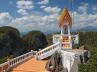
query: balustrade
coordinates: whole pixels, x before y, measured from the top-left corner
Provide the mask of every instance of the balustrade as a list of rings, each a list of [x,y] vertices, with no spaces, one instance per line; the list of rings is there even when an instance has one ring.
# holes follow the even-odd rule
[[[2,64],[0,64],[0,72],[8,71],[9,70],[13,67],[22,62],[29,59],[29,58],[33,57],[35,53],[32,51],[30,52],[29,52],[20,56],[17,57],[6,62]]]
[[[39,61],[40,60],[52,55],[55,51],[61,48],[60,46],[61,46],[60,42],[57,43],[52,45],[46,48],[45,48],[37,53],[36,57]]]

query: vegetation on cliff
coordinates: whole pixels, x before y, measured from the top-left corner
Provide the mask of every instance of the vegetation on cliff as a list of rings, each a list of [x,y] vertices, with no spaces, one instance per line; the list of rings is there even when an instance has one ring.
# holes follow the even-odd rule
[[[20,36],[20,35],[19,31],[15,28],[8,26],[2,26],[4,27],[0,27],[0,33],[6,33],[6,34],[11,32],[14,33],[16,34],[14,35]]]
[[[79,72],[97,72],[97,32],[81,32],[79,33],[80,37],[80,43],[79,43],[81,47],[81,45],[85,45],[90,52],[90,58],[86,64],[81,64],[79,67]]]
[[[97,32],[88,32],[82,31],[84,32],[75,32],[77,33],[74,32],[73,34],[79,34],[79,45],[77,45],[73,46],[77,48],[79,46],[80,46],[84,45],[86,49],[87,48],[90,52],[90,58],[87,63],[79,65],[79,72],[97,72]],[[52,36],[51,38],[52,34],[49,34],[48,33],[47,38],[49,42],[47,43],[52,43],[52,38],[51,40]]]
[[[29,32],[25,35],[22,37],[20,37],[20,35],[19,31],[15,28],[7,26],[3,26],[5,27],[0,27],[0,63],[7,61],[8,57],[10,60],[10,58],[18,56],[32,50],[35,50],[36,51],[43,48],[47,46],[48,43],[47,42],[46,37],[42,32],[38,31],[33,31]]]
[[[30,32],[23,36],[23,38],[22,38],[24,43],[25,51],[29,51],[32,50],[39,51],[37,50],[42,49],[47,46],[47,42],[46,37],[42,32],[38,31],[30,31]]]
[[[12,59],[10,58],[15,57],[31,50],[35,50],[36,51],[40,49],[42,49],[48,45],[51,45],[52,43],[52,34],[47,35],[45,36],[42,32],[38,31],[31,31],[29,32],[21,38],[20,35],[19,31],[15,28],[6,26],[2,27],[0,27],[0,56],[1,60],[0,58],[0,63],[7,61],[7,59]],[[82,63],[79,67],[79,72],[97,72],[97,32],[87,32],[83,31],[85,32],[76,32],[78,33],[80,37],[79,38],[79,46],[85,45],[90,52],[91,54],[90,58],[87,63],[83,64]],[[75,46],[78,47],[78,45]],[[75,32],[74,34],[76,34]]]
[[[47,43],[48,41],[48,46],[53,44],[52,40],[53,36],[52,38],[53,35],[52,34],[48,34],[47,36],[46,34]]]
[[[22,52],[21,51],[23,47],[22,46],[22,41],[20,37],[20,34],[18,30],[12,27],[6,26],[2,27],[0,27],[0,57],[11,56],[9,55],[17,56],[21,54]]]

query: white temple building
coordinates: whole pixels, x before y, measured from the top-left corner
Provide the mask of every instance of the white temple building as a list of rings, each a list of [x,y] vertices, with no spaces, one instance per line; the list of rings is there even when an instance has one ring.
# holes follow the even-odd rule
[[[59,19],[58,26],[59,24],[60,30],[61,32],[58,34],[53,34],[52,41],[53,41],[53,45],[47,47],[43,49],[36,52],[32,51],[20,56],[6,62],[0,65],[0,72],[50,72],[46,70],[45,67],[47,61],[50,61],[48,60],[43,60],[45,59],[52,56],[57,50],[60,54],[61,52],[62,58],[63,67],[67,69],[67,72],[78,72],[78,63],[79,65],[82,61],[83,63],[87,60],[84,58],[88,57],[88,52],[87,50],[79,49],[81,48],[77,49],[76,48],[75,50],[74,45],[79,43],[79,36],[78,34],[74,35],[71,34],[72,20],[67,9],[65,7]],[[80,57],[82,57],[82,60],[80,60]]]

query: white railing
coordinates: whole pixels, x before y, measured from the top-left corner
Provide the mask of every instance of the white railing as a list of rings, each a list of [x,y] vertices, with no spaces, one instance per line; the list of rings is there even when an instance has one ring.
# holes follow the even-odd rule
[[[59,42],[57,43],[43,49],[38,52],[37,51],[36,58],[37,60],[41,60],[50,56],[56,51],[61,49],[61,43]]]
[[[64,36],[62,37],[66,36],[70,36],[67,34],[61,34],[63,35],[59,34],[54,34],[53,37],[59,37]],[[71,36],[72,36],[72,35],[71,34]]]
[[[0,64],[0,72],[3,72],[8,71],[15,66],[29,59],[34,56],[35,53],[32,51],[30,52],[29,52],[23,55],[17,57],[6,62],[2,64]]]

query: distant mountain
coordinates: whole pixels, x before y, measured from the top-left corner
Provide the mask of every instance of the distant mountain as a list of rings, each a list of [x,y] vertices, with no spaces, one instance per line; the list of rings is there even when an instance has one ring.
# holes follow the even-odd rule
[[[26,32],[22,32],[20,33],[21,37],[25,35],[26,34],[28,33]]]
[[[73,32],[85,31],[97,31],[97,27],[89,26],[79,29],[78,29]]]
[[[75,32],[84,31],[97,31],[97,27],[89,26],[82,28],[74,30],[75,29],[71,29],[71,32]],[[51,31],[53,30],[49,30],[44,32],[43,33],[47,35],[47,34],[56,33],[60,32],[60,30],[55,30]],[[21,37],[28,33],[29,32],[21,32]]]

